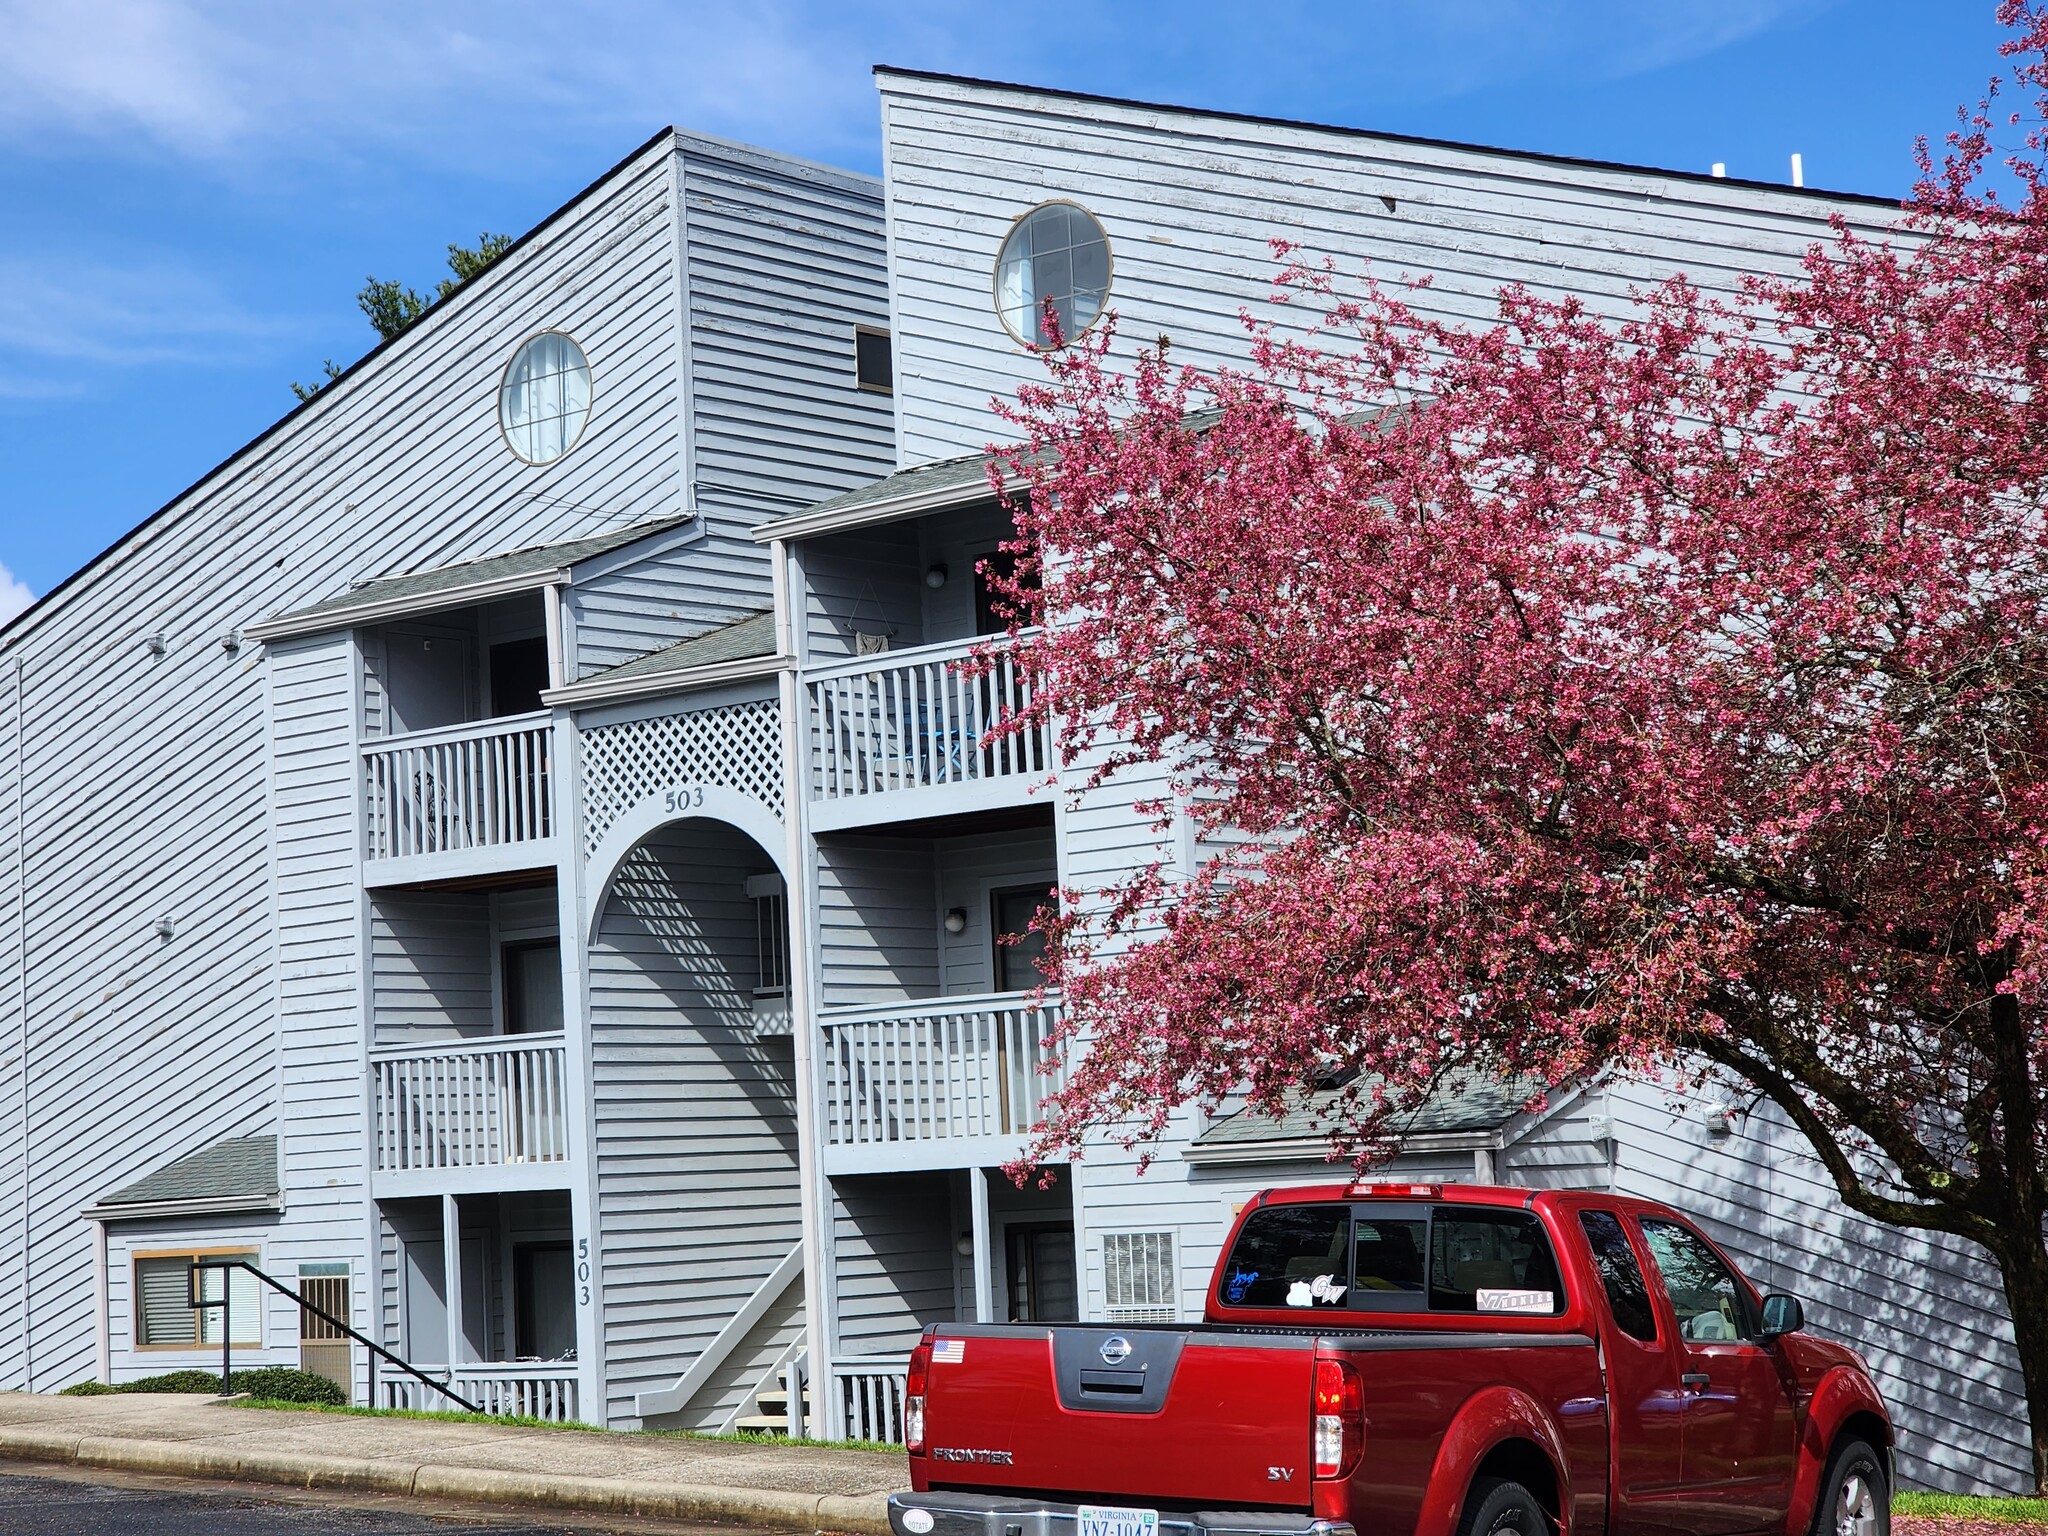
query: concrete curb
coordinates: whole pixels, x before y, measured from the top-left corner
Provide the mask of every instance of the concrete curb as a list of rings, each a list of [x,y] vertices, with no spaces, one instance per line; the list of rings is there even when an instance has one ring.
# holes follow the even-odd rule
[[[230,1450],[201,1444],[0,1428],[0,1460],[25,1460],[306,1488],[385,1493],[487,1505],[683,1519],[717,1519],[810,1531],[844,1531],[866,1536],[889,1536],[885,1494],[854,1496],[673,1483],[659,1480],[560,1476],[406,1462]]]

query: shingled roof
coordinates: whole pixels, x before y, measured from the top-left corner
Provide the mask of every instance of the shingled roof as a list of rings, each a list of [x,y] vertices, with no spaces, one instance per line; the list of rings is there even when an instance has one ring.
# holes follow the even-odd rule
[[[196,1211],[231,1210],[276,1210],[281,1208],[276,1136],[262,1135],[225,1139],[176,1160],[104,1196],[87,1214],[105,1218],[166,1212],[166,1208],[190,1208]]]
[[[1328,1114],[1342,1100],[1344,1089],[1329,1088],[1302,1095],[1283,1113],[1275,1117],[1248,1108],[1220,1120],[1197,1137],[1190,1148],[1190,1161],[1228,1162],[1235,1155],[1263,1159],[1299,1152],[1303,1156],[1324,1156],[1329,1142]],[[1386,1129],[1403,1142],[1420,1137],[1479,1137],[1502,1128],[1545,1091],[1545,1085],[1533,1078],[1499,1078],[1475,1074],[1457,1074],[1409,1114],[1393,1119]]]
[[[249,628],[249,636],[259,640],[349,626],[368,614],[412,604],[439,594],[543,585],[556,573],[647,538],[695,522],[695,513],[653,519],[580,539],[533,546],[488,557],[369,581],[337,596],[271,618]]]

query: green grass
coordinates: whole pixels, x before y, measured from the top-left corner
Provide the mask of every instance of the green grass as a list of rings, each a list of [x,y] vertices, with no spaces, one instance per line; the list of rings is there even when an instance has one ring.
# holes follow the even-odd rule
[[[342,1407],[250,1398],[232,1400],[228,1407],[340,1414],[359,1417],[388,1418],[577,1431],[589,1433],[615,1433],[587,1423],[555,1421],[516,1415],[497,1416],[457,1410],[380,1409],[356,1406]],[[790,1445],[784,1438],[749,1432],[722,1434],[672,1430],[617,1431],[622,1435],[747,1444]],[[902,1445],[860,1440],[809,1441],[795,1442],[804,1447],[857,1450],[896,1456],[904,1454]]]
[[[1894,1514],[1915,1517],[1952,1518],[2020,1524],[2048,1525],[2048,1499],[2025,1497],[1990,1497],[1928,1492],[1901,1491],[1893,1497]]]

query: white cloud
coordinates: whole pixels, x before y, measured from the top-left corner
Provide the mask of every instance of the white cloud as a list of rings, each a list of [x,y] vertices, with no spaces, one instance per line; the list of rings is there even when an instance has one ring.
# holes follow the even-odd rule
[[[872,136],[875,112],[862,43],[830,10],[813,15],[784,0],[708,0],[682,7],[653,0],[599,7],[525,0],[454,0],[424,8],[412,0],[359,0],[342,7],[273,4],[270,0],[113,0],[87,7],[70,0],[0,0],[0,129],[103,141],[127,137],[200,158],[265,158],[278,152],[359,156],[398,142],[427,158],[521,162],[551,156],[564,136],[681,121],[721,130],[783,125],[782,141],[828,143]]]
[[[53,255],[33,258],[0,256],[0,359],[13,363],[12,384],[0,377],[0,394],[69,393],[62,378],[20,371],[24,357],[90,365],[221,361],[223,349],[275,337],[284,328],[233,303],[216,281],[166,263],[120,266]]]
[[[618,0],[602,5],[566,0],[355,0],[345,6],[289,5],[260,0],[0,0],[0,130],[17,145],[85,139],[232,162],[304,154],[376,163],[381,150],[484,169],[563,157],[587,165],[592,139],[619,144],[670,121],[805,152],[871,163],[878,114],[867,65],[885,62],[1130,95],[1242,102],[1249,91],[1266,111],[1345,79],[1362,102],[1439,98],[1555,71],[1590,80],[1626,76],[1707,54],[1842,0],[1382,0],[1339,8],[1273,0],[1260,27],[1246,28],[1240,0],[1127,0],[1088,7],[1083,47],[1072,28],[1019,25],[1013,10],[952,0]]]
[[[0,564],[0,625],[5,623],[27,608],[34,599],[34,595],[26,585],[15,578],[4,564]]]

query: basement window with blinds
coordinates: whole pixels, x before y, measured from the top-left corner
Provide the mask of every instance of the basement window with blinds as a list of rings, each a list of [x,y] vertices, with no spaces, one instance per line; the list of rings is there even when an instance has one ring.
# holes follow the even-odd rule
[[[195,1310],[188,1305],[188,1274],[194,1259],[246,1259],[254,1264],[259,1256],[253,1248],[141,1254],[135,1257],[136,1346],[145,1349],[194,1349],[221,1344],[222,1313],[220,1309]],[[262,1340],[262,1299],[260,1283],[248,1271],[207,1270],[198,1275],[201,1299],[218,1300],[224,1276],[228,1283],[228,1313],[233,1348],[258,1348]]]
[[[1168,1232],[1109,1233],[1102,1238],[1106,1320],[1116,1323],[1175,1323],[1178,1316],[1174,1233]]]

